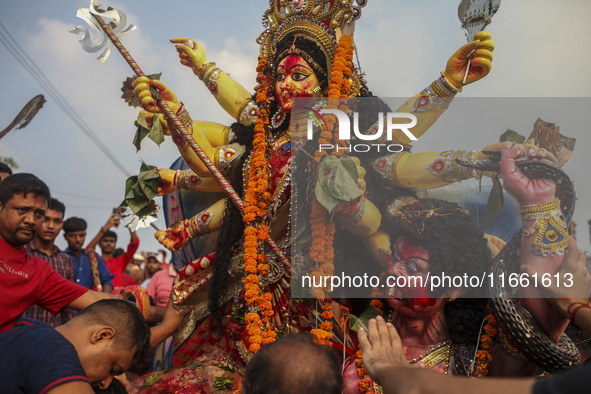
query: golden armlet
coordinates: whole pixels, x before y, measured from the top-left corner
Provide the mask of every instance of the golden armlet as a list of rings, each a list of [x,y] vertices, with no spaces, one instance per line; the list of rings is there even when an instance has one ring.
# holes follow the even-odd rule
[[[402,186],[396,174],[396,167],[399,160],[404,156],[410,154],[409,152],[400,152],[393,154],[389,155],[379,158],[372,163],[372,167],[385,179],[391,181],[398,186]]]
[[[456,89],[446,78],[442,73],[441,76],[427,87],[421,91],[413,106],[413,111],[419,112],[428,111],[436,111],[448,108],[454,97],[460,90]]]
[[[189,237],[193,239],[198,236],[206,234],[211,232],[209,225],[213,217],[212,213],[206,211],[202,211],[187,221],[185,225],[188,231]]]
[[[427,170],[447,182],[456,182],[472,178],[472,170],[459,164],[455,159],[472,159],[476,151],[470,151],[458,150],[456,151],[444,151],[427,165]]]
[[[174,186],[176,190],[181,189],[185,189],[189,190],[202,183],[202,178],[197,175],[194,171],[190,169],[185,170],[177,170],[175,175],[174,182]]]
[[[188,129],[190,129],[192,125],[192,120],[183,102],[180,102],[180,106],[176,113],[176,116],[179,121]],[[174,124],[170,123],[170,127],[174,128]]]

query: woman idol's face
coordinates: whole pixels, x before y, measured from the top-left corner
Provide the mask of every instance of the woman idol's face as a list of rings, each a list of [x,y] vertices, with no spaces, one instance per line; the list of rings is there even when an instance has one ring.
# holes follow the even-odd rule
[[[429,288],[429,273],[430,269],[429,258],[429,252],[421,246],[410,241],[401,236],[397,238],[392,247],[392,261],[388,265],[387,274],[389,278],[387,303],[394,309],[404,314],[413,315],[425,314],[438,310],[441,306],[443,302],[443,298],[433,298]],[[395,287],[389,283],[396,284]]]
[[[291,97],[321,97],[320,85],[319,81],[311,66],[300,56],[294,54],[286,57],[278,64],[275,88],[275,94],[279,105],[285,113],[291,113]]]

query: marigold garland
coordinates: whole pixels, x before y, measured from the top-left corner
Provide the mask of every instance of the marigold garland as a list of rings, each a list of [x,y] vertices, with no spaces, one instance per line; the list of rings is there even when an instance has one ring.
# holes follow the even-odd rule
[[[475,361],[475,365],[471,375],[474,377],[483,377],[488,375],[488,368],[493,358],[492,353],[492,346],[494,338],[498,332],[496,320],[489,307],[489,309],[483,329],[484,333],[481,335],[479,349],[476,354]]]
[[[245,316],[245,329],[248,336],[249,348],[251,352],[256,353],[262,344],[266,344],[274,341],[276,337],[275,329],[270,323],[274,313],[272,303],[272,293],[260,288],[259,279],[267,276],[270,268],[262,244],[269,237],[269,228],[262,218],[267,214],[270,197],[269,188],[269,170],[267,164],[267,145],[266,130],[269,123],[267,96],[271,88],[272,82],[268,68],[266,58],[260,58],[257,70],[256,102],[259,107],[258,115],[254,128],[253,146],[250,158],[250,167],[244,201],[244,213],[243,220],[245,224],[244,235],[244,264],[245,278],[243,279],[245,299],[250,312]]]
[[[310,259],[316,263],[316,268],[311,272],[311,276],[320,277],[334,274],[334,236],[336,229],[334,224],[329,219],[329,214],[316,199],[312,199],[310,220],[312,245],[310,251]],[[346,102],[350,87],[348,80],[352,72],[353,47],[351,36],[343,35],[339,41],[333,64],[329,89],[328,108],[345,108],[345,112],[349,112]],[[321,318],[323,319],[318,328],[311,330],[321,344],[328,344],[333,326],[331,321],[334,316],[332,312],[332,299],[324,298],[326,289],[315,289],[313,295],[318,299],[323,301]],[[323,144],[329,144],[333,143],[338,146],[344,146],[344,142],[337,140],[334,136],[338,135],[338,123],[335,115],[329,115],[324,118],[329,128],[320,132],[318,143]],[[315,158],[320,159],[326,152],[324,151],[315,151]],[[338,149],[331,154],[343,154]]]

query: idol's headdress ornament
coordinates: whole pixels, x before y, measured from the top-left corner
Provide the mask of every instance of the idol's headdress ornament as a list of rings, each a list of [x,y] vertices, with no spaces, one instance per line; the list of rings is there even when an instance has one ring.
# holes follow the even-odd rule
[[[367,4],[367,0],[270,0],[268,9],[263,16],[263,24],[266,28],[256,41],[261,47],[260,56],[268,59],[270,67],[274,68],[276,64],[272,64],[277,54],[277,44],[290,35],[300,36],[315,42],[325,54],[329,68],[328,72],[330,76],[330,70],[337,47],[336,34],[336,29],[341,28],[348,22],[358,19],[361,14],[361,8]]]

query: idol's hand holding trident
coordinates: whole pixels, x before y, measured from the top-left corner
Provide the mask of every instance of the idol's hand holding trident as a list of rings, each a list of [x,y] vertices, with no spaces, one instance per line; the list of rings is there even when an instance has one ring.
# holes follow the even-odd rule
[[[488,40],[490,40],[490,34],[484,31],[487,25],[491,23],[492,17],[497,11],[500,6],[501,0],[462,0],[458,8],[458,16],[462,24],[461,26],[465,33],[468,43],[478,40],[483,41],[484,37],[482,33],[488,34]],[[473,49],[467,56],[468,60],[465,70],[462,85],[468,84],[473,82],[472,78],[476,73],[471,68],[482,67],[487,65],[482,63],[483,48],[478,47]],[[492,61],[492,57],[489,59]]]
[[[110,7],[105,10],[99,9],[101,3],[97,0],[92,0],[88,9],[78,8],[77,16],[86,21],[95,35],[92,39],[87,27],[79,26],[69,30],[74,33],[84,33],[80,42],[85,50],[89,52],[97,52],[104,48],[105,50],[98,59],[102,62],[106,61],[110,53],[110,49],[115,46],[139,78],[133,88],[143,95],[137,99],[151,109],[158,109],[163,113],[158,118],[168,126],[174,138],[182,138],[191,148],[219,183],[228,196],[242,213],[245,208],[242,200],[227,180],[197,143],[186,127],[191,121],[185,122],[186,110],[181,106],[173,92],[162,83],[149,79],[122,44],[119,37],[133,30],[135,26],[123,27],[127,20],[124,13]],[[267,243],[280,261],[286,261],[286,258],[273,240],[268,239]],[[157,93],[149,89],[147,94],[145,89],[136,89],[140,83],[146,83],[154,87]],[[104,21],[103,17],[113,19],[108,24]]]

